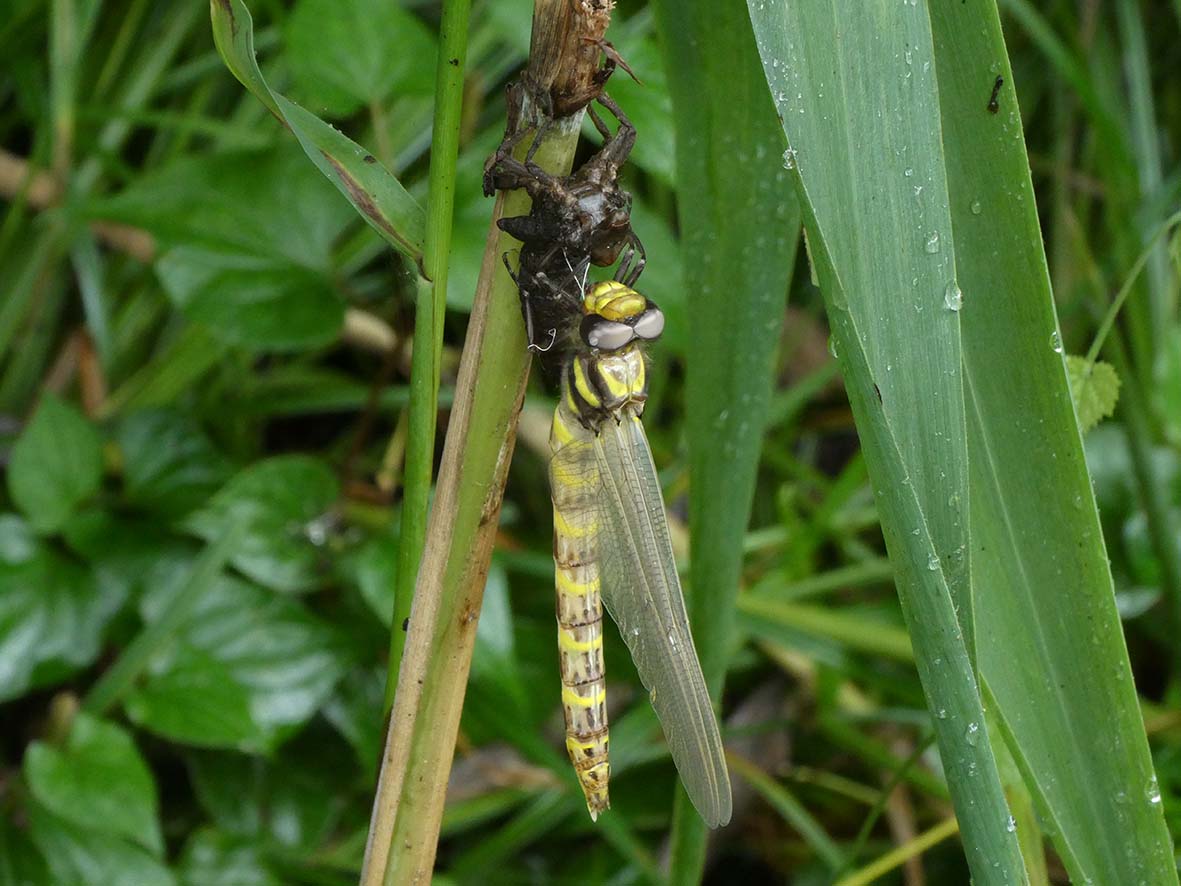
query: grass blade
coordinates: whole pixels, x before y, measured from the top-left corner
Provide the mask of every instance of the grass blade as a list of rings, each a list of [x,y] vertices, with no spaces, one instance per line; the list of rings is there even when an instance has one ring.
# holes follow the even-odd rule
[[[456,173],[466,60],[470,0],[448,0],[444,3],[436,75],[436,104],[432,134],[425,247],[415,315],[415,344],[412,355],[410,406],[396,587],[407,589],[413,586],[425,539],[435,447],[442,343],[456,183]],[[391,707],[406,636],[402,626],[411,613],[410,593],[395,593],[385,707]]]
[[[1002,91],[999,114],[988,114],[985,102],[996,74],[1013,83],[997,13],[950,6],[931,7],[958,278],[964,291],[963,336],[971,473],[972,576],[979,670],[1002,730],[1043,819],[1052,823],[1054,844],[1075,881],[1176,883],[1177,877],[1115,603],[1111,577],[1062,358],[1031,180],[1014,92]]]
[[[922,683],[935,717],[937,737],[972,873],[978,883],[1027,882],[986,728],[981,699],[969,651],[972,645],[968,550],[969,469],[963,387],[955,243],[949,211],[930,23],[925,4],[825,4],[749,3],[767,80],[777,102],[799,178],[811,255],[820,277],[833,334],[869,470]]]
[[[686,421],[690,458],[691,587],[688,601],[693,633],[706,679],[716,700],[722,691],[742,559],[742,542],[748,522],[763,431],[762,418],[769,410],[773,360],[798,241],[800,213],[780,160],[782,139],[758,64],[757,52],[742,8],[726,4],[664,0],[657,4],[677,132],[678,207],[682,231],[690,338],[694,343],[686,375]],[[672,878],[676,883],[698,881],[704,861],[705,827],[679,791],[673,838]]]

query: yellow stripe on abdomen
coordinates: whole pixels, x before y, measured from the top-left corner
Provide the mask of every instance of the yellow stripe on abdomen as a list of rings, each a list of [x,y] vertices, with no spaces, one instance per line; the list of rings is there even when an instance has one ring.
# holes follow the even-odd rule
[[[563,472],[556,464],[551,472],[555,535],[554,540],[556,605],[560,667],[567,750],[578,777],[592,820],[609,807],[608,727],[602,632],[602,612],[597,544],[598,527],[596,511],[590,498],[597,494],[597,466],[592,463]],[[551,437],[555,452],[584,431],[564,422],[563,407],[558,408]]]

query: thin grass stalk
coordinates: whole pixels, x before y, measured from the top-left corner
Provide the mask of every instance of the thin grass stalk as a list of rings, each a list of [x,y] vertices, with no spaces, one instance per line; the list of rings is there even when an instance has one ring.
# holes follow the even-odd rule
[[[490,229],[459,373],[455,398],[408,623],[408,634],[386,739],[361,878],[362,886],[430,882],[445,796],[495,531],[529,364],[515,284],[501,266],[500,257],[518,244],[493,225]],[[540,89],[560,89],[588,76],[598,64],[598,49],[583,40],[589,19],[595,15],[600,37],[607,24],[607,8],[576,14],[565,0],[535,0],[533,42],[528,79]],[[566,174],[572,162],[581,120],[580,112],[551,127],[533,159],[550,173]],[[493,218],[529,212],[528,195],[518,192],[499,196]]]
[[[440,369],[460,129],[470,7],[470,0],[446,0],[443,6],[436,72],[436,109],[433,123],[426,228],[421,276],[418,280],[414,348],[412,354],[409,414],[397,576],[385,697],[385,711],[391,708],[406,638],[403,626],[410,614],[412,596],[406,591],[413,586],[425,542],[435,444]]]

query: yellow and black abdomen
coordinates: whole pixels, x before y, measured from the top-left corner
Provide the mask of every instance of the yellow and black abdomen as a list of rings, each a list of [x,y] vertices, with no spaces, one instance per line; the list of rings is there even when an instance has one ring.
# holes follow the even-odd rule
[[[577,773],[592,819],[609,806],[609,743],[602,633],[603,614],[600,584],[600,474],[592,444],[601,422],[615,420],[612,416],[626,404],[640,405],[647,391],[643,357],[637,347],[608,355],[580,354],[569,362],[563,383],[563,396],[555,412],[550,441],[553,454],[550,473],[554,518],[554,552],[559,651],[567,750]]]
[[[559,655],[567,749],[579,779],[592,819],[609,807],[608,728],[602,634],[602,609],[597,538],[599,530],[597,501],[598,469],[585,438],[590,433],[561,406],[557,407],[550,442],[555,456],[551,464],[551,483],[554,519],[554,553]],[[579,456],[590,452],[590,460]]]

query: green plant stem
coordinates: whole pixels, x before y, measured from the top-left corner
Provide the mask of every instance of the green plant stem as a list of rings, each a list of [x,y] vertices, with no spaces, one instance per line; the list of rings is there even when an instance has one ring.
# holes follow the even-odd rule
[[[436,76],[437,102],[433,128],[422,274],[418,284],[402,511],[394,605],[384,709],[391,709],[406,638],[405,625],[411,610],[411,588],[420,563],[425,541],[434,454],[443,333],[461,115],[470,0],[448,0],[444,4]]]
[[[499,260],[517,242],[491,226],[463,354],[436,493],[409,618],[410,626],[382,761],[361,880],[362,886],[429,881],[433,866],[447,779],[453,755],[486,575],[529,362],[516,287]],[[568,173],[578,138],[579,115],[567,126],[553,127],[534,159],[541,167],[554,174]],[[529,202],[523,191],[501,196],[495,216],[527,213]]]
[[[836,886],[868,886],[892,870],[900,866],[911,858],[920,854],[933,846],[957,833],[959,828],[956,818],[949,818],[881,857],[871,864],[838,881]]]
[[[1171,228],[1181,222],[1181,212],[1177,212],[1165,220],[1150,239],[1133,265],[1120,289],[1105,315],[1086,355],[1087,364],[1094,364],[1125,302],[1131,293],[1134,285],[1144,267],[1154,253],[1158,244]]]
[[[167,608],[138,635],[91,689],[82,704],[83,710],[95,715],[102,715],[127,693],[162,643],[178,629],[219,575],[232,553],[238,534],[237,525],[231,522],[224,527],[222,533],[202,551],[182,586],[171,600]]]

